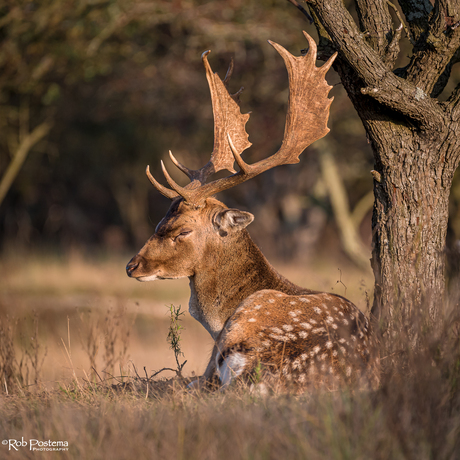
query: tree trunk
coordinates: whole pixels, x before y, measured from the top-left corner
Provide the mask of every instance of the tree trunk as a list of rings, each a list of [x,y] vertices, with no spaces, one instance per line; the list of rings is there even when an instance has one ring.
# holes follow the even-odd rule
[[[444,141],[449,135],[449,130],[439,139],[428,140],[419,134],[392,123],[387,125],[382,131],[383,138],[378,139],[378,150],[376,149],[376,168],[374,185],[375,199],[373,218],[373,250],[372,261],[375,277],[374,313],[389,312],[391,316],[396,308],[409,315],[414,312],[414,308],[428,307],[430,317],[434,320],[444,296],[445,284],[445,246],[448,218],[448,204],[450,188],[455,167],[447,158],[458,155],[458,145],[454,148]]]
[[[334,66],[365,128],[374,153],[374,194],[372,266],[375,276],[374,314],[391,316],[400,311],[407,322],[426,307],[431,321],[435,320],[445,294],[445,246],[448,218],[448,201],[453,175],[458,165],[460,152],[460,143],[458,139],[460,112],[460,84],[452,93],[446,102],[439,102],[437,98],[447,83],[451,68],[460,56],[460,2],[436,1],[434,6],[427,2],[416,3],[400,0],[400,6],[409,25],[405,27],[413,45],[413,54],[406,68],[392,70],[399,51],[399,46],[403,25],[394,30],[387,2],[372,0],[356,0],[359,28],[340,0],[310,0],[308,4],[320,36],[320,49],[326,57],[338,49],[339,57]]]

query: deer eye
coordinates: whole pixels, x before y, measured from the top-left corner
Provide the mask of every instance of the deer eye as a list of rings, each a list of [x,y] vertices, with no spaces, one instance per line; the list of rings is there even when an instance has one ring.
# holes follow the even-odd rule
[[[183,229],[174,239],[174,241],[180,240],[192,232],[192,230],[190,229]]]

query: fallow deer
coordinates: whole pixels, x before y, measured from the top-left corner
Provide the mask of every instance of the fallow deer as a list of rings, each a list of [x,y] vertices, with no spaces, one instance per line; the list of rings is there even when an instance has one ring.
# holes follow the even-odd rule
[[[189,277],[191,294],[189,305],[190,314],[203,325],[215,341],[211,359],[203,376],[189,386],[194,387],[215,379],[225,388],[238,376],[248,377],[263,370],[267,379],[276,378],[283,389],[292,386],[302,392],[309,384],[366,381],[375,382],[378,374],[378,358],[375,354],[370,322],[351,302],[338,295],[314,291],[297,286],[278,273],[270,264],[245,230],[254,218],[250,213],[228,208],[212,196],[279,165],[298,163],[300,154],[312,143],[328,134],[327,122],[332,99],[327,98],[331,88],[324,77],[334,60],[335,54],[321,67],[316,67],[316,43],[304,32],[309,44],[308,53],[296,58],[278,44],[268,41],[284,59],[289,79],[289,101],[283,142],[277,153],[254,164],[247,164],[241,157],[242,152],[251,145],[245,127],[250,115],[240,113],[238,94],[231,95],[226,88],[232,71],[232,64],[223,82],[212,70],[207,60],[208,50],[202,56],[211,93],[214,118],[214,146],[210,161],[201,170],[191,170],[179,163],[170,151],[170,159],[192,181],[183,188],[171,178],[162,162],[162,168],[170,189],[154,180],[147,165],[146,174],[158,192],[173,200],[169,210],[157,226],[153,235],[127,265],[127,275],[141,281]],[[230,171],[232,175],[208,182],[209,175],[224,169]],[[239,170],[234,170],[235,161]]]

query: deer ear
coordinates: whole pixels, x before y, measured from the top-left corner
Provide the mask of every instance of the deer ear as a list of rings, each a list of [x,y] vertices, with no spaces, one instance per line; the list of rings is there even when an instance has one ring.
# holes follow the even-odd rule
[[[254,220],[254,216],[250,213],[238,210],[239,209],[227,209],[217,213],[214,217],[213,222],[214,226],[221,236],[226,236],[230,231],[237,230],[241,230],[247,226]]]

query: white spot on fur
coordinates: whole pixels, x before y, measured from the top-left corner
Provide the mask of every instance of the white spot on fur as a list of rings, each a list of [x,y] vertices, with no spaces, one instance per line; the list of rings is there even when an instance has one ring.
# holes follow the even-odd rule
[[[320,346],[315,346],[313,349],[314,354],[318,354],[320,350]]]
[[[282,327],[285,331],[289,332],[293,330],[295,328],[291,325],[285,324],[287,325],[283,325]]]
[[[335,350],[332,352],[332,356],[334,357],[337,357],[338,353],[337,350]]]
[[[309,319],[309,321],[310,323],[315,325],[316,323],[317,325],[317,321],[313,319]]]
[[[304,361],[308,359],[308,354],[304,353],[300,355],[300,359]]]
[[[304,374],[300,374],[298,377],[298,381],[303,384],[304,383],[306,382],[306,375]]]
[[[230,355],[226,358],[220,366],[217,366],[217,372],[222,384],[223,389],[228,386],[234,378],[238,377],[243,372],[247,362],[245,356],[242,354],[237,352]]]
[[[269,338],[270,337],[278,341],[287,342],[289,340],[288,337],[280,335],[273,334],[269,334]]]
[[[325,328],[323,327],[318,327],[320,328],[316,328],[312,330],[312,333],[318,334],[319,333],[326,332]]]
[[[247,321],[252,323],[257,321],[256,320],[255,318],[251,318]]]
[[[313,308],[314,310],[317,314],[321,314],[322,313],[319,307],[315,307]]]
[[[290,332],[289,332],[285,334],[287,335],[286,336],[290,338],[290,339],[294,341],[294,340],[298,340],[297,339],[296,335]]]
[[[301,324],[300,322],[300,326],[301,326],[306,329],[308,330],[312,329],[311,323],[310,325],[308,322],[302,322]]]
[[[275,299],[268,299],[269,304],[270,303],[274,303],[275,301]]]
[[[290,303],[289,301],[290,305],[296,305],[297,302],[295,301],[290,301]]]
[[[326,319],[326,322],[330,324],[331,323],[335,320],[334,319],[332,316],[328,316]]]
[[[326,348],[330,349],[331,347],[332,349],[333,345],[331,341],[327,341],[326,344]]]
[[[346,325],[350,324],[349,323],[348,320],[344,318],[343,320],[343,324]]]
[[[352,371],[351,367],[347,367],[346,372],[347,377],[351,376]]]
[[[292,366],[293,369],[297,369],[301,367],[301,363],[299,358],[298,358],[293,361]]]
[[[261,307],[261,305],[255,305],[254,308],[255,310],[259,310]]]
[[[293,317],[294,319],[297,315],[294,311],[290,311],[289,313],[288,311],[289,316]]]
[[[311,300],[303,297],[300,297],[299,299],[300,301],[309,303],[310,301]]]
[[[303,339],[307,338],[308,334],[306,331],[301,331],[299,332],[298,333],[299,337]]]

